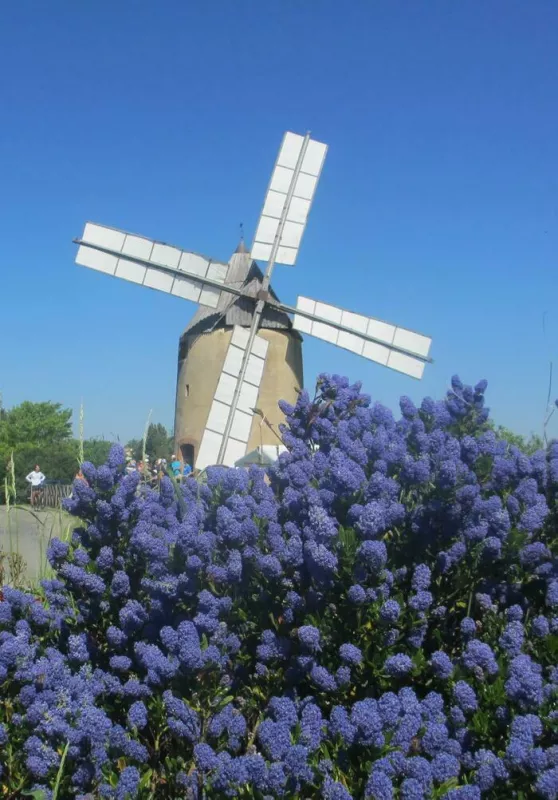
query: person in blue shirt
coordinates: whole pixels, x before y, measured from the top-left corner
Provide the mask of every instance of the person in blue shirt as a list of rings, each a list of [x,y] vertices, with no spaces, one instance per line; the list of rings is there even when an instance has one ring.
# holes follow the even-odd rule
[[[171,457],[171,468],[175,477],[179,478],[181,474],[181,464],[174,453]]]

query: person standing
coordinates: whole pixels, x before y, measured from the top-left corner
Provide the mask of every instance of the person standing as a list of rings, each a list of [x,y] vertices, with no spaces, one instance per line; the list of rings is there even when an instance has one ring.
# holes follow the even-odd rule
[[[171,460],[171,469],[175,478],[179,479],[181,475],[181,463],[179,459],[177,459],[176,455],[172,453]]]
[[[81,469],[81,467],[76,474],[74,480],[78,480],[82,481],[87,485],[89,485]]]
[[[37,463],[33,470],[26,476],[26,480],[31,486],[31,506],[35,507],[38,503],[39,498],[42,491],[42,485],[45,480],[45,475],[40,471],[40,467]]]

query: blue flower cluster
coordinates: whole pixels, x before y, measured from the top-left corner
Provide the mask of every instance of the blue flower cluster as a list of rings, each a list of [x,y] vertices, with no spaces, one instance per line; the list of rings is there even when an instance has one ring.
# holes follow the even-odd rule
[[[493,433],[484,400],[486,382],[466,387],[456,376],[444,401],[424,400],[420,407],[402,397],[400,420],[343,378],[321,376],[314,399],[302,391],[295,407],[282,404],[287,419],[282,431],[287,450],[269,471],[211,468],[204,483],[190,477],[180,488],[164,478],[158,493],[141,485],[138,474],[125,475],[122,447],[114,446],[104,467],[85,464],[66,507],[78,519],[70,542],[51,541],[48,555],[56,577],[44,583],[40,597],[5,587],[0,602],[0,683],[5,701],[0,710],[0,786],[12,797],[30,789],[48,798],[60,770],[64,797],[124,799],[225,797],[401,800],[529,797],[558,798],[558,443],[529,457]]]

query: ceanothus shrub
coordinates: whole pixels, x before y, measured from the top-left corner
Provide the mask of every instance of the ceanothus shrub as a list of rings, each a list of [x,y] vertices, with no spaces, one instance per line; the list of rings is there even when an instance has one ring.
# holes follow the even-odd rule
[[[105,467],[82,466],[87,482],[77,481],[67,507],[78,519],[71,542],[52,541],[48,555],[56,577],[44,582],[41,598],[5,587],[0,604],[0,756],[4,797],[20,797],[26,790],[48,799],[58,777],[60,798],[305,798],[390,800],[558,797],[558,573],[556,519],[558,444],[529,457],[491,431],[484,401],[486,381],[470,388],[454,378],[445,401],[425,400],[419,409],[402,397],[400,419],[339,377],[321,376],[314,399],[302,392],[295,407],[284,404],[286,452],[269,471],[209,468],[205,483],[189,478],[181,488],[164,478],[159,493],[142,486],[138,474],[125,475],[123,448],[114,446]]]

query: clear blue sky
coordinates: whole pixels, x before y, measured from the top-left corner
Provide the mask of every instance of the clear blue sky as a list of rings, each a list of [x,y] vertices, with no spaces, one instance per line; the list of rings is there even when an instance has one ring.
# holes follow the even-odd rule
[[[75,409],[84,397],[87,435],[140,436],[150,407],[156,420],[172,426],[178,337],[194,310],[193,304],[76,267],[73,241],[88,218],[226,260],[235,247],[241,220],[250,241],[283,131],[311,131],[330,148],[296,269],[277,267],[274,287],[287,303],[302,293],[432,335],[434,363],[419,383],[308,337],[304,345],[306,386],[323,370],[361,379],[368,393],[394,407],[400,394],[441,396],[455,371],[466,381],[489,379],[488,399],[497,420],[524,433],[540,431],[545,408],[549,360],[557,355],[558,333],[558,4],[553,0],[348,0],[209,0],[202,2],[135,0],[21,0],[3,3],[0,15],[0,383],[5,405],[51,398]],[[558,361],[553,395],[558,395]]]

